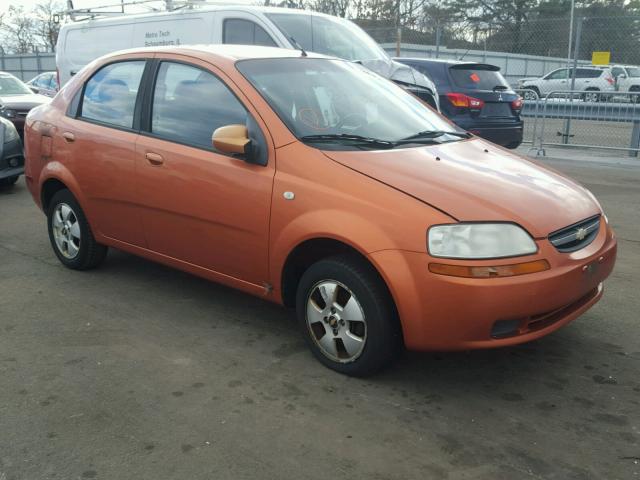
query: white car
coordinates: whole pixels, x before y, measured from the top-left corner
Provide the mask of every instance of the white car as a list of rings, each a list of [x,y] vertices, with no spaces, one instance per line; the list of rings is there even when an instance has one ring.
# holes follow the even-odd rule
[[[596,102],[600,100],[601,96],[599,92],[615,92],[615,81],[611,71],[608,67],[578,67],[576,73],[574,91],[583,91],[588,92],[583,95],[584,101]],[[525,90],[523,94],[525,100],[533,100],[544,97],[553,92],[566,92],[571,90],[571,82],[572,68],[561,68],[551,72],[540,78],[527,78],[519,80],[519,88]]]
[[[389,56],[370,36],[354,23],[342,18],[308,11],[274,7],[263,7],[248,5],[220,5],[132,15],[123,14],[110,18],[100,17],[100,12],[95,12],[96,18],[67,23],[61,27],[57,41],[56,61],[61,86],[82,68],[99,57],[119,50],[140,47],[175,46],[194,44],[237,44],[270,46],[291,49],[301,49],[353,61],[397,83],[435,108],[439,110],[437,90],[433,82],[415,69],[392,60]],[[80,9],[80,15],[94,15],[86,9]]]
[[[615,81],[616,90],[619,92],[640,92],[640,67],[628,65],[614,65],[610,67]]]

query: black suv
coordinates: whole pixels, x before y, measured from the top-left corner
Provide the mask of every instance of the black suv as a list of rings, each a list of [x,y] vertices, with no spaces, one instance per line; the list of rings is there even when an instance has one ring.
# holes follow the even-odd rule
[[[516,148],[522,143],[523,133],[523,122],[520,116],[522,105],[522,98],[513,91],[500,72],[500,68],[489,64],[416,58],[396,58],[395,60],[412,67],[429,77],[436,85],[439,95],[441,112],[459,126],[476,135],[508,148]]]

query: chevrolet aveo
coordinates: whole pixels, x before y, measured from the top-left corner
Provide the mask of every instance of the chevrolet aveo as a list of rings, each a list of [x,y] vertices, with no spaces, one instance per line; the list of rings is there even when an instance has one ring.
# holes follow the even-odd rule
[[[460,130],[401,88],[354,63],[296,51],[262,47],[196,46],[131,50],[99,58],[76,75],[51,102],[29,113],[26,130],[26,180],[34,199],[47,216],[49,237],[55,254],[66,267],[82,270],[98,266],[110,246],[169,265],[296,309],[300,329],[313,353],[326,366],[350,375],[366,375],[390,363],[400,347],[418,350],[457,350],[512,345],[542,337],[575,319],[602,298],[603,283],[614,267],[617,242],[600,205],[589,191],[567,178]]]

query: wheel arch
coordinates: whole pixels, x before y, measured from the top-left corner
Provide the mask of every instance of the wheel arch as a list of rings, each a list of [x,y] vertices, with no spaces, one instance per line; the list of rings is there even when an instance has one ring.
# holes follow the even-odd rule
[[[299,281],[306,270],[314,263],[325,258],[337,255],[347,255],[367,264],[378,278],[386,290],[395,308],[396,303],[390,288],[375,263],[362,251],[356,247],[339,239],[324,236],[306,239],[297,244],[288,254],[281,269],[280,286],[282,303],[288,307],[294,307],[296,302],[296,294]]]

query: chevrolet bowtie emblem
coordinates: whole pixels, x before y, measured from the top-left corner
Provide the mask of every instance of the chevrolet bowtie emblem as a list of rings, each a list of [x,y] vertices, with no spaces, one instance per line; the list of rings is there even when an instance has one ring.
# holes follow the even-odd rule
[[[587,231],[586,229],[582,228],[578,228],[575,235],[578,240],[582,240],[586,237]]]

